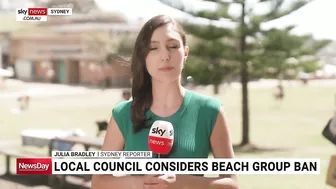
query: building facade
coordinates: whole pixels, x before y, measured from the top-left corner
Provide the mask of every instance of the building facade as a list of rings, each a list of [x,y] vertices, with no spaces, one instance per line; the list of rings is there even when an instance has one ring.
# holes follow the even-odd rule
[[[27,31],[13,32],[10,37],[10,61],[14,68],[16,74],[16,78],[27,81],[32,81],[58,83],[74,85],[94,85],[92,86],[106,85],[112,87],[129,87],[131,75],[129,63],[125,62],[110,62],[110,64],[103,63],[104,61],[106,52],[96,51],[91,48],[86,36],[97,31],[107,31],[107,36],[111,37],[112,41],[118,41],[126,33],[130,35],[137,33],[139,28],[137,26],[132,26],[128,23],[72,23],[68,20],[62,25],[59,21],[54,25],[43,26]]]

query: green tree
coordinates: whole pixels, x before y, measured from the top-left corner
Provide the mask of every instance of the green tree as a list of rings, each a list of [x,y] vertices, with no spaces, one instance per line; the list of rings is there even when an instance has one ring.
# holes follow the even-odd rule
[[[83,43],[86,47],[88,52],[89,52],[94,56],[95,56],[97,66],[102,69],[103,79],[101,85],[100,85],[103,91],[108,85],[108,76],[105,71],[108,67],[112,66],[113,60],[117,58],[116,50],[118,46],[118,42],[117,38],[109,34],[108,32],[104,31],[94,31],[90,32],[86,32],[83,38]]]
[[[203,11],[190,11],[180,4],[175,4],[170,0],[159,0],[159,1],[188,13],[193,16],[205,18],[211,20],[215,20],[220,21],[224,19],[230,21],[236,25],[235,37],[239,48],[238,51],[239,56],[238,56],[240,72],[240,77],[242,88],[242,138],[241,145],[246,145],[250,143],[249,132],[249,111],[248,90],[249,74],[248,63],[256,56],[260,53],[257,49],[256,44],[247,39],[255,39],[262,30],[260,24],[283,17],[299,9],[308,3],[310,0],[300,0],[292,1],[289,5],[283,6],[285,1],[283,0],[260,0],[255,4],[248,4],[247,0],[206,0],[217,4],[218,5],[216,10]],[[260,14],[256,14],[255,8],[261,4],[265,4],[269,6],[269,8],[267,12]],[[240,7],[240,12],[237,14],[230,14],[229,9],[232,5]],[[192,35],[199,31],[189,31]]]
[[[292,25],[284,29],[272,29],[263,32],[263,37],[259,40],[259,44],[264,48],[260,56],[255,57],[253,61],[252,66],[251,76],[257,78],[263,77],[264,78],[274,78],[278,79],[280,84],[281,84],[282,79],[290,79],[296,76],[298,72],[302,71],[306,73],[310,73],[314,72],[319,69],[318,61],[317,52],[327,45],[330,42],[327,40],[314,40],[311,35],[296,35],[291,33],[294,28]]]
[[[185,73],[188,76],[192,76],[197,84],[207,85],[212,84],[214,87],[214,93],[217,94],[219,93],[219,85],[223,82],[224,78],[233,74],[237,64],[233,64],[236,60],[236,55],[235,45],[232,41],[233,32],[232,29],[222,28],[217,27],[212,24],[206,26],[194,25],[196,24],[183,23],[184,29],[189,33],[193,35],[192,43],[190,46],[190,57],[186,65],[185,69]]]
[[[188,62],[185,67],[184,70],[184,77],[191,76],[193,77],[195,83],[202,85],[210,85],[210,84],[214,85],[214,92],[215,94],[219,93],[219,87],[225,77],[227,77],[233,74],[235,70],[236,64],[233,63],[228,61],[219,59],[215,61],[211,58],[205,57],[190,56]]]
[[[121,39],[117,48],[117,54],[122,57],[127,61],[129,61],[132,54],[133,48],[134,48],[135,40],[136,40],[135,36],[129,34],[125,34]]]
[[[111,33],[102,31],[103,32],[93,31],[95,32],[86,33],[85,37],[83,41],[86,45],[87,49],[94,55],[99,55],[96,56],[98,65],[104,70],[107,68],[112,66],[116,64],[121,64],[129,67],[130,58],[135,40],[127,33],[115,35],[111,35]],[[103,71],[104,82],[102,86],[103,90],[108,84],[108,75]]]

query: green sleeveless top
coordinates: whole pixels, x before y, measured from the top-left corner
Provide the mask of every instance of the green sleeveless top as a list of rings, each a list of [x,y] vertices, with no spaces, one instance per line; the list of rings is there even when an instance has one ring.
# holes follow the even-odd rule
[[[156,115],[149,109],[146,113],[147,118],[150,118],[150,124],[157,120],[163,120],[171,122],[174,128],[174,143],[171,152],[166,156],[160,156],[163,158],[207,158],[211,150],[210,141],[210,137],[217,118],[218,113],[221,106],[220,102],[213,98],[202,95],[192,91],[186,90],[182,105],[180,107],[176,113],[168,117],[160,117]],[[137,133],[133,134],[132,129],[133,125],[131,121],[131,107],[132,101],[126,101],[118,104],[112,111],[113,116],[124,138],[125,143],[124,147],[124,151],[149,151],[148,142],[149,128],[143,129]],[[153,158],[158,157],[153,152]]]

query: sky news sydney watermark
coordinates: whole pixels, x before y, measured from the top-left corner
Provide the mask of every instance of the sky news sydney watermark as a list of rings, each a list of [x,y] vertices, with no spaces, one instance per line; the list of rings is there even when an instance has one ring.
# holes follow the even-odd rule
[[[25,21],[29,22],[29,21],[33,22],[40,21],[46,21],[48,20],[48,16],[67,16],[72,15],[72,8],[18,8],[16,11],[16,21]]]

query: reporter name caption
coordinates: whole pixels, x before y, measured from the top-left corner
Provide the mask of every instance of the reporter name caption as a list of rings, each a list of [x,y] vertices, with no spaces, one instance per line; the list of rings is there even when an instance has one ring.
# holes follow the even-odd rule
[[[52,154],[52,158],[152,158],[152,152],[150,151],[53,151]]]
[[[320,174],[320,159],[310,158],[306,159],[298,158],[246,158],[224,159],[176,159],[172,158],[164,159],[150,158],[146,155],[141,156],[139,152],[129,152],[136,155],[126,157],[131,159],[117,159],[112,156],[100,158],[95,157],[85,158],[64,157],[60,158],[18,158],[16,163],[17,167],[17,174],[53,174],[57,175],[86,174],[164,174],[168,173],[173,174]],[[110,152],[110,154],[117,153],[115,152]],[[120,155],[119,157],[121,158],[124,156]],[[124,152],[117,152],[121,154]]]

